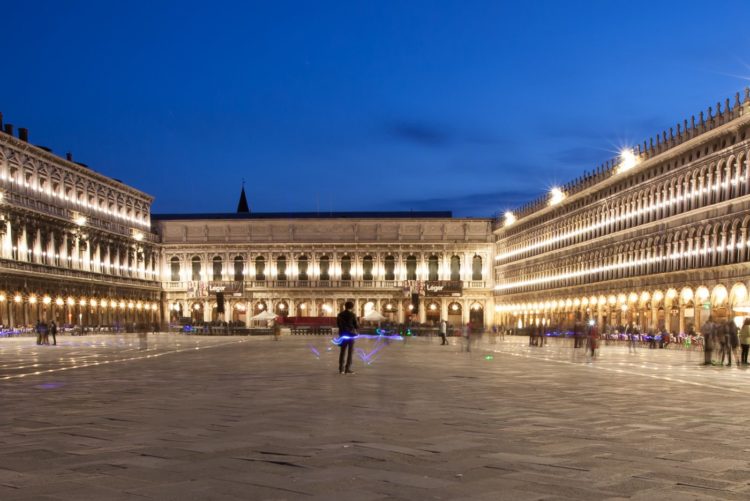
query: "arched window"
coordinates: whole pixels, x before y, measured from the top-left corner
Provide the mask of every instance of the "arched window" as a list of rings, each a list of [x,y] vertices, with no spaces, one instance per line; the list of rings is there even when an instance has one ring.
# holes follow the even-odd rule
[[[373,281],[373,257],[368,255],[363,258],[363,280],[368,281]]]
[[[212,261],[212,281],[222,281],[222,260],[220,256],[215,256]]]
[[[394,256],[387,256],[384,263],[385,275],[385,280],[395,280],[395,260]]]
[[[175,256],[171,258],[170,263],[170,269],[171,275],[170,277],[171,281],[180,281],[180,262],[179,258]]]
[[[265,281],[265,260],[263,256],[258,256],[255,260],[255,281]]]
[[[406,263],[406,280],[416,280],[417,278],[416,270],[417,266],[417,260],[416,256],[407,256]]]
[[[308,258],[305,256],[300,256],[298,259],[298,279],[302,281],[308,281]]]
[[[482,259],[479,255],[474,255],[472,262],[472,279],[477,281],[482,280]]]
[[[433,281],[438,280],[438,257],[435,255],[433,255],[428,258],[428,280]]]
[[[455,255],[451,257],[450,268],[450,281],[461,281],[460,270],[460,257]]]
[[[276,265],[277,271],[277,280],[282,281],[287,281],[286,270],[287,264],[285,256],[278,256]]]
[[[234,281],[244,281],[244,260],[242,256],[236,256],[234,259]]]
[[[330,280],[330,258],[327,256],[322,256],[319,261],[320,275],[320,280],[325,281]]]
[[[341,280],[350,281],[351,279],[351,256],[343,256],[341,259]]]
[[[192,281],[201,281],[201,259],[197,256],[192,257]]]

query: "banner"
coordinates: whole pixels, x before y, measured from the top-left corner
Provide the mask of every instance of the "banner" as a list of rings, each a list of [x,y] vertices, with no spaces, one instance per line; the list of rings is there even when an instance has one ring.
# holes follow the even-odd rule
[[[429,297],[460,297],[462,294],[462,289],[463,281],[426,281],[424,287],[425,295]]]

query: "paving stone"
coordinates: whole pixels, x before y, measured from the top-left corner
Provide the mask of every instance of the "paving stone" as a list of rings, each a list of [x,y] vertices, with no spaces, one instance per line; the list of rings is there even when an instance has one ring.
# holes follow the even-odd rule
[[[629,355],[626,348],[606,347],[593,363],[562,343],[535,349],[519,338],[480,347],[469,354],[419,338],[385,347],[376,363],[356,366],[357,376],[337,375],[337,353],[325,338],[295,337],[272,342],[267,338],[209,337],[158,334],[148,336],[149,350],[138,351],[136,335],[66,337],[58,347],[37,347],[31,338],[0,339],[0,390],[7,405],[0,408],[0,499],[327,499],[484,499],[488,500],[639,499],[750,499],[750,435],[745,434],[750,372],[737,368],[705,368],[698,365],[701,357],[675,350],[644,350]]]

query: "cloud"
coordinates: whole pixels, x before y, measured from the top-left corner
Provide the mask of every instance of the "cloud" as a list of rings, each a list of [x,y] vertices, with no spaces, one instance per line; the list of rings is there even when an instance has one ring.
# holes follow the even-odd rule
[[[394,204],[400,208],[411,210],[443,210],[452,211],[457,216],[468,216],[491,217],[495,216],[501,211],[518,207],[539,197],[541,193],[535,190],[515,189],[505,189],[494,191],[469,193],[453,196],[403,200],[397,200]]]
[[[386,131],[395,138],[423,146],[434,147],[444,146],[452,142],[451,132],[445,128],[438,125],[404,121],[396,121],[386,124]]]
[[[468,129],[452,126],[447,126],[439,122],[430,123],[426,121],[412,120],[394,120],[385,123],[385,130],[387,134],[398,140],[428,147],[441,147],[458,144],[487,145],[498,145],[506,147],[512,144],[510,139],[499,136],[491,131],[481,130],[474,128]]]

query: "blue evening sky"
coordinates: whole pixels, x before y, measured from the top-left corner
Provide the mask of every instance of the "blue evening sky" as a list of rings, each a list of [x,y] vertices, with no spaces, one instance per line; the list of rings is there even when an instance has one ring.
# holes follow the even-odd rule
[[[31,142],[53,148],[60,156],[71,150],[76,160],[155,196],[154,212],[234,212],[243,177],[252,211],[452,210],[457,216],[487,216],[520,205],[614,156],[619,147],[641,141],[742,90],[750,73],[749,2],[737,1],[421,1],[328,1],[198,2],[30,1],[4,1],[0,15],[5,64],[0,79],[0,109],[8,122],[29,128]]]

